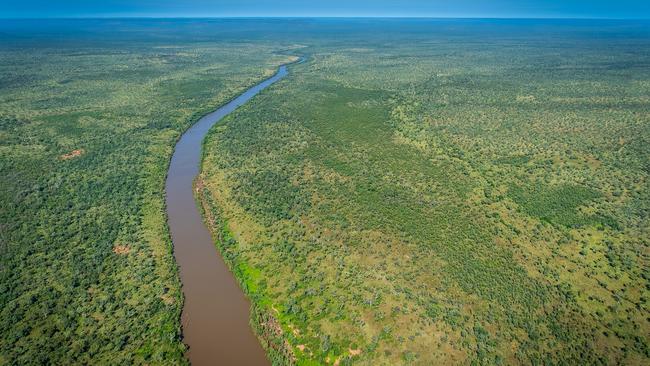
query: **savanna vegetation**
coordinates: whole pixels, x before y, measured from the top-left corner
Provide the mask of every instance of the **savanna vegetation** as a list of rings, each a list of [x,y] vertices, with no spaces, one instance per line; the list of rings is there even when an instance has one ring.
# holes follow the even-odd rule
[[[223,254],[253,301],[255,328],[275,343],[268,347],[276,364],[533,364],[614,364],[641,365],[650,362],[650,335],[648,251],[650,220],[650,33],[646,23],[547,21],[329,21],[318,23],[337,37],[307,32],[300,34],[301,53],[311,55],[306,63],[294,66],[291,74],[214,127],[205,144],[201,197]]]
[[[200,198],[218,247],[253,303],[252,323],[275,364],[568,364],[647,364],[650,357],[648,245],[650,222],[650,32],[647,22],[279,19],[233,20],[138,20],[0,21],[0,364],[186,364],[180,333],[181,291],[165,220],[163,188],[167,165],[176,139],[196,119],[268,75],[291,54],[308,55],[307,63],[292,66],[291,75],[270,87],[215,127],[206,141]]]
[[[175,141],[194,120],[274,72],[278,64],[286,61],[277,45],[261,45],[222,36],[233,29],[219,22],[95,21],[0,21],[0,365],[53,364],[186,364],[180,333],[181,291],[165,218],[163,189],[166,171]]]

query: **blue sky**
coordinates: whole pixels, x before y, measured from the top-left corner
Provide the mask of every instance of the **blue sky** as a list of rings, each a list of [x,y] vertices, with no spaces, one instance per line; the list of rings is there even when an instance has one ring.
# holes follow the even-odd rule
[[[274,0],[98,0],[0,0],[0,17],[119,17],[126,16],[183,17],[256,16],[362,16],[481,17],[604,18],[650,18],[650,0]]]

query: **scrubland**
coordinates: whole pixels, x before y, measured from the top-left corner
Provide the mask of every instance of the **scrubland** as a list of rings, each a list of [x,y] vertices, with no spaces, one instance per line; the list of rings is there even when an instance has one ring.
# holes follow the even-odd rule
[[[181,290],[166,222],[163,191],[166,172],[175,141],[192,122],[270,74],[287,58],[273,53],[277,47],[238,42],[197,42],[190,23],[156,28],[149,24],[72,21],[71,25],[55,23],[40,34],[3,24],[0,58],[0,364],[186,364],[180,330]]]
[[[294,67],[290,75],[215,127],[205,143],[202,198],[222,239],[218,244],[253,301],[260,333],[268,333],[277,322],[283,331],[274,333],[276,363],[323,364],[645,364],[649,358],[648,277],[650,82],[648,39],[628,29],[551,25],[533,29],[530,24],[472,24],[455,28],[415,23],[391,34],[359,30],[345,39],[304,41],[308,62]]]
[[[270,87],[215,127],[205,142],[199,198],[220,251],[253,303],[252,323],[275,364],[570,364],[647,364],[649,359],[648,269],[650,141],[650,35],[647,22],[574,21],[390,20],[91,20],[0,24],[0,364],[186,364],[180,330],[181,290],[165,218],[163,189],[166,171],[175,141],[190,124],[269,74],[292,55],[307,55],[307,63],[291,66],[291,75]]]

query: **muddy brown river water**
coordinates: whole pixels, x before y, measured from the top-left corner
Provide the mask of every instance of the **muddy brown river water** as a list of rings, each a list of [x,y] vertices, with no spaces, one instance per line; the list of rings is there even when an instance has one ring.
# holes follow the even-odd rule
[[[270,365],[267,357],[249,324],[250,304],[218,252],[197,206],[193,193],[193,182],[199,172],[203,139],[213,125],[267,87],[289,74],[285,65],[280,67],[275,75],[251,88],[227,104],[202,118],[184,133],[176,145],[169,168],[166,183],[166,201],[169,225],[174,248],[174,256],[179,266],[184,298],[182,314],[182,331],[185,344],[189,346],[187,356],[193,365]]]

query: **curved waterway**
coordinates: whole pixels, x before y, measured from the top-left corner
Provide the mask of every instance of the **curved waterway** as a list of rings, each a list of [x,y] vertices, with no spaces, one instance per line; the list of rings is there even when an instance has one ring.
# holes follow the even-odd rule
[[[287,65],[279,66],[275,75],[251,88],[224,106],[203,117],[184,133],[176,145],[166,180],[166,204],[175,258],[179,266],[184,296],[184,304],[182,312],[182,330],[185,344],[189,346],[187,356],[193,365],[270,365],[266,355],[249,325],[250,304],[215,247],[212,237],[204,223],[193,194],[193,182],[200,168],[202,142],[209,129],[221,119],[252,98],[259,92],[287,75]]]

